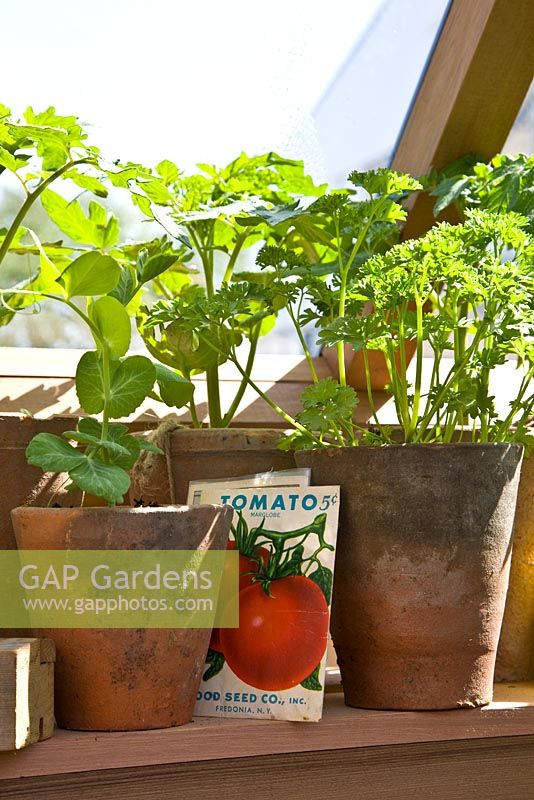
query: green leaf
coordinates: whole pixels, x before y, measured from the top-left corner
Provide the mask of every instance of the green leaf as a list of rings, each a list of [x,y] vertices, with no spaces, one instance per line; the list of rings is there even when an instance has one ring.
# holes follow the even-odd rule
[[[210,664],[207,670],[204,672],[202,680],[204,681],[208,681],[220,672],[224,666],[225,662],[224,654],[209,648],[206,659],[206,664]]]
[[[69,470],[70,479],[83,491],[90,493],[98,497],[102,497],[112,504],[122,503],[124,495],[128,492],[130,485],[130,479],[127,473],[121,468],[115,465],[102,463],[96,459],[85,456],[81,464]]]
[[[161,180],[151,180],[149,181],[145,181],[139,184],[142,189],[150,200],[158,205],[169,205],[172,200],[172,195]]]
[[[159,389],[161,398],[164,403],[171,407],[181,408],[192,400],[195,388],[192,382],[170,369],[160,364],[155,364],[156,379]]]
[[[143,265],[139,279],[140,283],[145,283],[155,278],[177,262],[177,256],[169,254],[160,254],[147,259]]]
[[[156,376],[155,367],[149,359],[143,356],[130,356],[128,358],[110,363],[110,400],[108,410],[110,417],[115,418],[126,416],[134,412],[145,399],[153,387]],[[81,405],[87,413],[99,413],[103,410],[105,398],[103,378],[103,369],[101,357],[98,353],[92,351],[84,354],[80,360],[76,373],[76,390]]]
[[[112,291],[118,283],[121,273],[119,265],[111,256],[106,256],[96,251],[85,253],[74,260],[61,275],[60,281],[67,292],[69,298],[80,296],[90,296],[103,295]]]
[[[163,180],[166,185],[175,181],[179,174],[178,167],[172,162],[168,160],[163,160],[156,166],[156,170]]]
[[[108,213],[106,209],[98,203],[92,200],[89,204],[89,219],[93,225],[94,233],[91,243],[101,248],[109,248],[116,244],[119,238],[120,230],[117,218],[112,214]]]
[[[69,471],[83,463],[85,457],[83,453],[58,436],[47,433],[38,433],[31,441],[26,450],[26,457],[29,464],[40,467],[44,472],[60,472]]]
[[[160,454],[164,454],[163,450],[151,442],[144,439],[139,439],[140,450]]]
[[[81,406],[87,413],[99,413],[103,410],[105,397],[104,393],[102,375],[102,364],[98,353],[94,351],[89,351],[82,356],[77,366],[75,379],[77,395]]]
[[[4,167],[12,172],[16,172],[20,168],[26,166],[26,159],[16,158],[10,151],[3,147],[0,147],[0,166]]]
[[[138,192],[132,191],[130,195],[133,203],[148,217],[153,217],[151,203],[148,197],[140,194]]]
[[[321,565],[318,565],[316,570],[308,576],[313,581],[321,588],[325,596],[327,603],[330,604],[332,595],[333,578],[333,574],[331,570]]]
[[[132,468],[139,455],[142,446],[142,440],[128,433],[128,427],[119,423],[109,423],[107,433],[107,440],[106,440],[119,446],[120,450],[108,447],[107,461],[128,470]],[[78,429],[83,435],[92,436],[98,440],[102,438],[102,423],[92,418],[82,418],[78,425]],[[156,452],[161,452],[157,447]]]
[[[77,431],[66,431],[62,434],[65,438],[79,443],[95,447],[101,447],[109,451],[114,455],[130,457],[130,452],[127,448],[116,442],[108,440],[103,440],[99,437],[94,435]]]
[[[120,269],[121,269],[119,280],[117,284],[110,294],[110,296],[115,297],[125,308],[130,302],[134,296],[137,288],[137,277],[134,267],[130,265],[121,265]]]
[[[85,244],[89,244],[99,248],[109,248],[118,242],[120,231],[117,218],[98,203],[94,201],[89,202],[89,212],[87,216],[77,200],[68,201],[58,194],[49,189],[42,194],[43,206],[54,223],[73,240]],[[82,186],[85,182],[94,189],[98,187],[106,191],[97,179],[81,175],[75,177],[69,173],[66,177],[70,177]]]
[[[312,673],[304,680],[300,684],[303,688],[314,691],[322,691],[323,688],[320,682],[319,677],[320,670],[321,664],[319,663]]]
[[[131,326],[130,319],[123,305],[115,298],[111,296],[103,296],[91,304],[89,311],[89,317],[97,328],[110,353],[113,358],[119,358],[125,354],[130,346],[131,334]],[[100,349],[101,345],[95,336],[96,346]]]
[[[41,196],[42,205],[50,218],[62,231],[74,241],[89,244],[93,242],[93,234],[94,230],[91,222],[85,215],[80,203],[75,200],[68,201],[60,195],[48,188]]]
[[[134,412],[145,399],[153,387],[156,377],[156,371],[152,362],[144,356],[134,355],[119,362],[112,375],[111,388],[111,401],[109,409],[110,416],[114,418],[126,416]]]
[[[79,420],[78,425],[78,430],[95,436],[100,438],[102,433],[102,423],[95,419],[90,417],[84,417]],[[128,426],[120,423],[110,423],[108,427],[108,437],[114,441],[119,441],[121,437],[127,434],[129,430]]]
[[[76,185],[91,192],[97,196],[104,198],[108,196],[108,191],[99,178],[81,173],[74,169],[65,172],[62,178],[72,180]]]

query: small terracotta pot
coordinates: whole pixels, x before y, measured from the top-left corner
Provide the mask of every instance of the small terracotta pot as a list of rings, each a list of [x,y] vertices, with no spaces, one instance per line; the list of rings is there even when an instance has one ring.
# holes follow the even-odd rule
[[[78,730],[141,730],[182,725],[191,720],[209,643],[211,629],[51,629],[37,632],[54,640],[57,650],[55,702],[56,719],[60,727]],[[126,549],[167,550],[226,549],[233,510],[223,506],[204,505],[195,507],[131,508],[85,508],[63,509],[17,508],[11,513],[19,549],[49,550],[121,550]]]
[[[66,492],[62,488],[65,476],[48,473],[43,475],[42,470],[26,463],[25,451],[32,438],[39,433],[45,432],[60,435],[67,430],[76,428],[77,420],[73,418],[54,418],[45,420],[19,416],[0,416],[0,549],[17,549],[10,516],[11,509],[24,505],[46,505],[57,492],[58,503],[65,499]],[[68,503],[79,504],[81,493],[71,493],[68,499]]]
[[[497,681],[534,681],[534,456],[532,455],[523,462],[518,494],[514,531],[514,538],[509,587],[497,657],[495,677]]]
[[[349,344],[345,348],[346,372],[347,384],[360,391],[365,391],[367,387],[365,368],[365,363],[362,350],[355,351]],[[367,350],[370,374],[370,383],[372,391],[383,391],[391,379],[384,354],[378,350]],[[335,348],[325,347],[321,352],[336,379],[339,377],[338,370],[337,352]],[[406,364],[410,363],[416,351],[416,341],[407,341],[405,345],[405,352]],[[396,353],[395,360],[397,369],[400,373],[401,365],[400,353]]]
[[[521,446],[505,444],[458,444],[442,445],[399,445],[318,450],[295,454],[298,466],[312,466],[314,484],[341,485],[340,521],[334,582],[331,628],[347,705],[380,709],[442,709],[479,706],[491,701],[496,651],[503,614],[509,572],[513,523],[522,452]]]
[[[190,481],[203,479],[232,478],[268,471],[295,468],[294,454],[278,450],[277,445],[283,431],[272,429],[190,429],[182,428],[166,432],[165,439],[166,456],[155,456],[151,453],[143,454],[132,475],[132,498],[141,498],[146,503],[153,501],[160,503],[186,503]]]

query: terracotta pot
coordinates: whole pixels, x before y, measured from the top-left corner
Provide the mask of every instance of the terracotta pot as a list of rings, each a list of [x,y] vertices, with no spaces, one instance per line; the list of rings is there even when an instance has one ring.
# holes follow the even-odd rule
[[[145,503],[154,501],[160,504],[169,503],[186,503],[190,480],[221,478],[233,478],[260,472],[295,468],[294,454],[276,449],[282,432],[274,429],[190,429],[182,428],[166,432],[164,442],[166,457],[143,454],[132,475],[132,498],[142,498]],[[161,446],[162,442],[156,430],[154,435]]]
[[[352,706],[382,709],[441,709],[478,706],[491,701],[496,652],[508,583],[512,531],[522,451],[519,445],[497,444],[453,444],[445,445],[399,445],[320,450],[295,454],[298,466],[312,466],[314,484],[341,484],[340,522],[334,583],[331,631],[338,657],[346,703]]]
[[[182,725],[191,720],[211,633],[211,629],[49,629],[38,633],[53,639],[57,649],[55,707],[59,727],[80,730],[141,730]],[[229,507],[205,505],[196,507],[140,508],[86,508],[62,509],[17,508],[11,513],[19,549],[121,550],[126,549],[171,550],[226,549],[232,515]]]
[[[27,464],[25,450],[32,438],[39,433],[44,432],[60,435],[65,431],[76,427],[77,420],[72,418],[55,418],[43,420],[20,416],[0,416],[0,549],[15,549],[16,545],[10,515],[11,509],[24,505],[47,505],[54,493],[58,492],[57,498],[60,503],[65,497],[65,491],[60,488],[64,481],[64,476],[48,473],[43,475],[42,470]],[[69,498],[69,503],[80,504],[80,494],[73,493]]]
[[[346,376],[347,384],[360,391],[365,391],[367,387],[364,358],[362,350],[355,351],[350,345],[345,346]],[[373,391],[383,391],[385,387],[390,381],[390,375],[384,354],[378,350],[367,350],[371,381],[371,387]],[[321,352],[336,380],[339,376],[338,369],[337,352],[335,348],[325,347]],[[416,341],[407,341],[405,347],[406,364],[410,363],[416,351]],[[400,373],[401,363],[400,353],[397,353],[395,359],[397,369]]]
[[[523,463],[518,495],[514,531],[514,538],[509,587],[497,657],[496,672],[496,681],[534,681],[534,456],[530,455]]]

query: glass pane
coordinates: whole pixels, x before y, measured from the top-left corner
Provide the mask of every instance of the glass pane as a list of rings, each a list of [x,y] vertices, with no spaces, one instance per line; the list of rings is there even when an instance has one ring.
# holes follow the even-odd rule
[[[511,155],[521,153],[529,154],[534,154],[534,80],[513,126],[503,149],[503,152]]]
[[[314,117],[328,180],[336,185],[342,183],[350,170],[355,168],[362,170],[387,164],[393,154],[394,148],[449,5],[448,0],[391,0],[379,4],[368,28],[357,36],[349,57],[314,110]]]
[[[92,0],[90,12],[77,22],[70,0],[27,0],[23,11],[32,24],[25,27],[22,58],[20,37],[5,37],[0,53],[0,71],[11,76],[3,85],[0,100],[18,113],[31,103],[36,110],[54,104],[60,113],[75,113],[92,124],[92,139],[108,157],[154,164],[167,157],[189,171],[198,162],[227,163],[243,150],[251,154],[272,150],[304,160],[315,179],[342,186],[350,169],[387,164],[448,5],[448,0],[332,0],[322,4],[301,0],[270,0],[269,7],[244,0],[209,0],[189,4],[166,0]],[[24,315],[0,332],[0,344],[76,347],[90,344],[75,319],[45,305],[40,316]],[[152,233],[128,201],[111,195],[110,202],[120,219],[122,235],[130,240],[148,238]],[[0,185],[0,227],[11,221],[20,199],[20,186],[2,181]],[[264,351],[299,351],[299,345],[283,324],[260,345]],[[33,267],[18,257],[1,276],[3,286],[28,275]],[[45,239],[64,238],[36,212],[27,220]],[[7,4],[1,18],[6,30],[17,30],[21,23],[17,4]]]

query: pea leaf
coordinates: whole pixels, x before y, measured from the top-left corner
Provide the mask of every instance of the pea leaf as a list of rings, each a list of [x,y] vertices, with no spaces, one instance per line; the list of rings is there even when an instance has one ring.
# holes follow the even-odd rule
[[[303,688],[314,691],[322,691],[323,688],[320,682],[319,678],[320,666],[321,666],[320,662],[310,675],[304,680],[300,684]]]
[[[129,456],[130,454],[127,448],[116,442],[108,440],[102,440],[97,436],[77,431],[66,431],[62,434],[65,438],[83,444],[101,447],[111,452],[111,454],[122,456]]]
[[[90,305],[89,312],[89,317],[97,328],[110,353],[113,358],[118,358],[124,355],[130,346],[131,334],[131,326],[130,319],[123,305],[115,298],[111,296],[103,296]],[[102,347],[98,339],[94,336],[98,348]]]
[[[102,431],[102,423],[91,417],[84,417],[79,420],[78,425],[78,430],[96,436],[100,438]],[[128,434],[128,426],[118,423],[110,423],[108,427],[108,436],[112,441],[117,441],[124,435]]]
[[[121,273],[119,265],[113,258],[95,251],[81,254],[63,272],[59,280],[67,292],[69,298],[80,296],[90,296],[103,295],[112,291],[118,283]]]
[[[69,475],[71,479],[81,490],[106,499],[113,504],[122,503],[124,494],[130,489],[130,479],[127,473],[120,467],[110,464],[103,463],[95,459],[84,456],[83,461],[77,466],[69,470]]]
[[[60,437],[49,433],[38,433],[31,441],[26,450],[26,457],[29,464],[40,467],[44,472],[58,472],[69,471],[83,463],[85,457],[83,453]]]
[[[132,468],[142,449],[149,449],[153,452],[161,453],[162,451],[154,445],[148,443],[149,446],[145,448],[143,440],[128,433],[128,427],[119,423],[109,423],[107,433],[107,440],[119,446],[120,450],[113,448],[108,448],[107,461],[128,470]],[[82,432],[82,435],[91,435],[99,441],[102,436],[102,423],[92,418],[82,418],[78,425],[78,431]]]
[[[152,362],[144,356],[134,355],[119,362],[113,374],[111,384],[111,400],[109,408],[111,417],[115,418],[129,415],[134,412],[147,396],[153,387],[156,377],[156,371]]]
[[[137,409],[152,389],[156,378],[156,369],[149,359],[143,356],[131,356],[119,361],[111,362],[110,366],[111,376],[111,397],[109,405],[109,413],[112,418],[127,416]],[[104,407],[104,390],[102,376],[103,366],[101,356],[93,351],[84,354],[80,360],[76,373],[76,390],[81,406],[89,413],[100,413]]]
[[[100,413],[104,407],[104,396],[102,376],[102,365],[98,353],[91,351],[83,354],[77,366],[75,379],[77,395],[81,406],[87,413]]]

